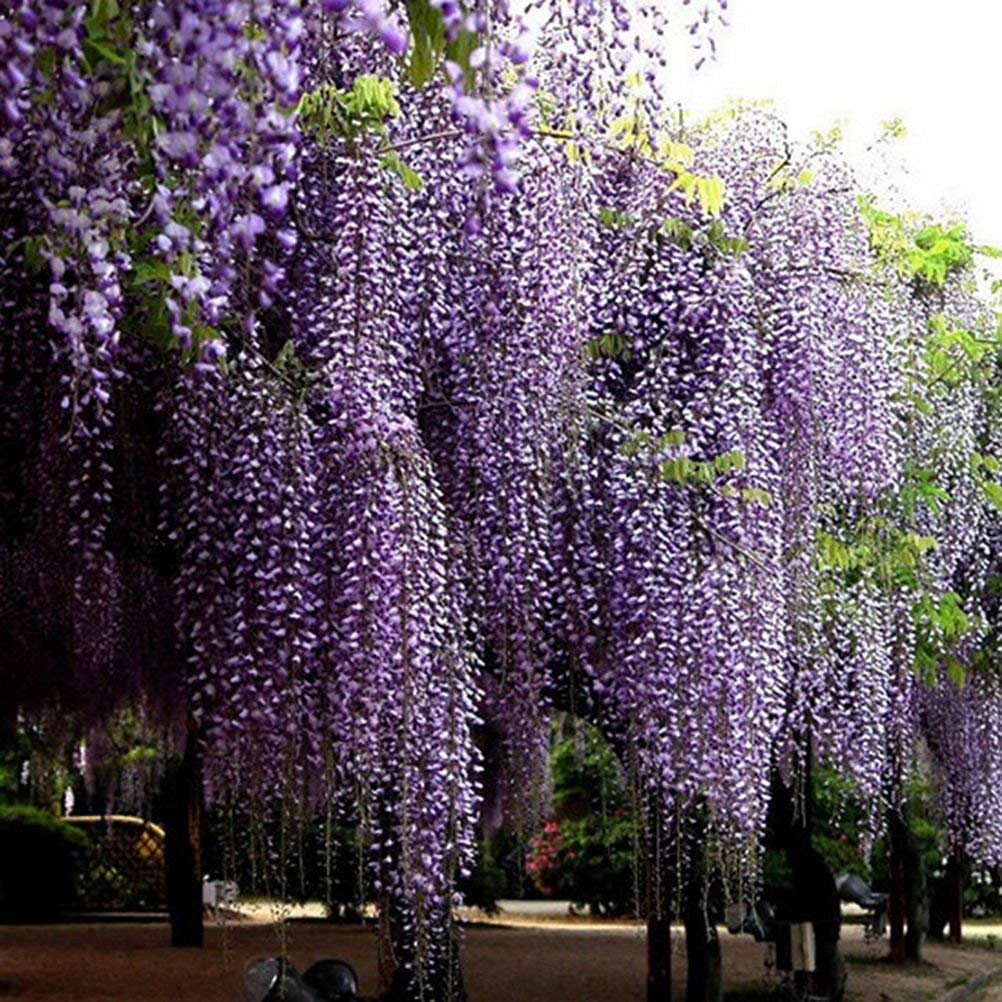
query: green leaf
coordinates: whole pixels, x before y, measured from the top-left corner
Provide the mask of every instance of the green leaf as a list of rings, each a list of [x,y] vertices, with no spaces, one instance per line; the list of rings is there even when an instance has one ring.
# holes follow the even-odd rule
[[[692,471],[692,461],[687,457],[682,456],[663,461],[661,465],[661,474],[664,480],[679,483],[685,483],[689,477]]]
[[[982,480],[981,485],[982,491],[992,507],[999,511],[1002,511],[1002,485],[994,481],[988,480]]]
[[[596,359],[604,357],[609,358],[630,358],[630,341],[627,336],[616,332],[608,332],[593,339],[587,343],[587,352],[591,358]]]
[[[83,50],[88,63],[92,67],[99,65],[102,60],[123,67],[129,64],[128,58],[122,53],[107,44],[92,37],[85,37],[82,44]]]
[[[853,561],[849,551],[836,537],[829,533],[820,530],[817,535],[818,549],[822,565],[829,568],[840,570],[848,570],[852,565]]]
[[[133,281],[137,284],[145,284],[159,281],[168,282],[172,273],[169,265],[163,260],[156,258],[142,258],[134,261],[132,271]]]
[[[406,7],[411,34],[410,56],[407,69],[410,81],[415,87],[421,87],[431,80],[441,59],[445,44],[445,34],[444,21],[440,12],[427,0],[407,0]]]
[[[953,592],[946,592],[940,600],[936,618],[941,629],[948,639],[954,639],[969,631],[969,620],[963,609],[959,596]]]
[[[364,74],[356,78],[350,91],[344,91],[331,84],[324,84],[303,94],[297,106],[297,111],[301,125],[322,139],[334,136],[351,137],[367,132],[384,133],[386,120],[399,116],[400,110],[394,82],[386,77]]]
[[[117,18],[120,14],[121,10],[118,0],[93,0],[91,7],[91,11],[90,18],[97,24],[105,25]]]
[[[456,38],[447,43],[445,49],[446,58],[454,62],[462,68],[469,86],[473,84],[473,72],[470,66],[470,56],[480,43],[480,36],[476,33],[464,29],[459,32]]]
[[[381,160],[381,166],[397,176],[409,191],[419,191],[423,186],[423,181],[420,175],[404,162],[395,152],[391,151],[383,156]]]
[[[721,178],[714,176],[709,177],[697,177],[696,184],[698,197],[702,208],[709,215],[718,217],[723,207],[725,192],[725,183]]]
[[[936,538],[931,536],[924,536],[909,532],[904,535],[903,540],[903,544],[911,549],[920,556],[934,549],[938,546],[938,542]]]
[[[764,489],[752,487],[746,487],[741,490],[741,498],[744,502],[749,503],[757,504],[763,507],[769,507],[773,501],[770,493]]]
[[[30,236],[23,239],[25,263],[29,270],[36,272],[41,271],[47,267],[48,261],[45,253],[45,249],[48,243],[48,238],[43,236]]]
[[[964,665],[954,656],[948,655],[945,660],[945,664],[949,680],[955,685],[959,687],[964,686],[966,675]]]
[[[599,221],[602,226],[612,229],[624,228],[635,221],[632,216],[609,207],[603,206],[599,208]]]
[[[935,654],[930,651],[927,645],[923,643],[918,643],[915,648],[914,661],[916,672],[923,681],[929,682],[935,679],[938,666],[938,662]]]
[[[694,230],[682,220],[674,217],[665,218],[660,231],[671,241],[685,250],[690,249],[693,243]]]

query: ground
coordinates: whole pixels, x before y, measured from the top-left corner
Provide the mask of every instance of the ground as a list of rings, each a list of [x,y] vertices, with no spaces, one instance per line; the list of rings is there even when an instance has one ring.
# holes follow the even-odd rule
[[[167,929],[160,923],[82,923],[61,925],[0,927],[0,995],[39,1002],[233,1002],[239,998],[240,972],[249,959],[278,952],[280,946],[274,925],[246,920],[223,929],[211,927],[205,950],[173,950],[166,945]],[[640,1002],[643,998],[645,950],[640,930],[630,925],[580,925],[521,917],[513,926],[475,924],[467,929],[464,961],[471,1002]],[[981,947],[964,948],[930,945],[928,965],[895,971],[881,960],[887,943],[864,944],[856,927],[846,929],[852,1002],[908,1002],[935,999],[973,974],[1002,965],[1002,953]],[[350,961],[358,969],[364,993],[377,988],[376,943],[371,931],[296,920],[287,925],[289,952],[301,970],[321,956],[337,956]],[[749,938],[724,935],[723,949],[726,983],[731,989],[767,983],[766,950]],[[984,1002],[1002,1002],[1002,991],[982,996]],[[680,983],[684,956],[679,954],[676,970]]]

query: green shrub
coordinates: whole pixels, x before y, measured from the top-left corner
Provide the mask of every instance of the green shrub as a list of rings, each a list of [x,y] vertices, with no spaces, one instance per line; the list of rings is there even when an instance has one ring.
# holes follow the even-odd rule
[[[867,881],[872,880],[871,860],[865,854],[864,820],[859,798],[851,781],[842,776],[832,767],[818,763],[812,772],[814,805],[812,823],[812,843],[836,876],[852,872]]]
[[[622,770],[613,750],[596,728],[567,716],[555,726],[551,758],[554,788],[553,798],[556,818],[548,822],[531,841],[525,868],[541,893],[569,898],[574,904],[585,905],[595,914],[619,915],[632,913],[636,907],[634,852],[636,820],[632,810]]]
[[[550,822],[556,831],[545,831],[533,841],[534,856],[529,861],[540,881],[540,885],[558,897],[569,898],[574,904],[587,906],[592,915],[631,915],[636,908],[634,853],[634,823],[632,815],[624,810],[617,814],[604,817],[592,815],[577,821]],[[549,855],[538,852],[545,839],[553,843]]]
[[[459,887],[466,905],[479,908],[487,914],[496,914],[499,910],[498,899],[504,897],[508,890],[508,881],[504,870],[495,856],[495,840],[481,838],[478,855],[468,876],[460,880]]]
[[[47,812],[28,806],[0,806],[0,913],[4,918],[35,920],[54,916],[74,901],[76,874],[85,857],[89,843],[84,834]]]

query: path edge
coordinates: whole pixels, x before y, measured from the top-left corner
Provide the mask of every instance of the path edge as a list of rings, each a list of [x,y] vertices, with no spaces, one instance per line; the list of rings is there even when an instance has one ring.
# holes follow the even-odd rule
[[[968,999],[976,992],[988,985],[997,978],[1002,977],[1002,965],[972,976],[963,984],[956,987],[945,994],[936,998],[933,1002],[963,1002]]]

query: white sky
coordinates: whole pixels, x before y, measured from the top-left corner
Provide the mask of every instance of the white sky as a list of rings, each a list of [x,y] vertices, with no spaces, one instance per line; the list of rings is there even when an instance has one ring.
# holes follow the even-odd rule
[[[729,0],[728,27],[716,30],[718,58],[694,72],[685,44],[674,46],[675,62],[668,78],[670,94],[693,111],[704,112],[732,97],[772,99],[796,138],[844,120],[851,150],[862,150],[880,134],[882,121],[900,116],[909,134],[893,144],[885,170],[912,207],[933,211],[945,206],[961,209],[978,241],[1002,245],[1002,1],[987,0]]]

